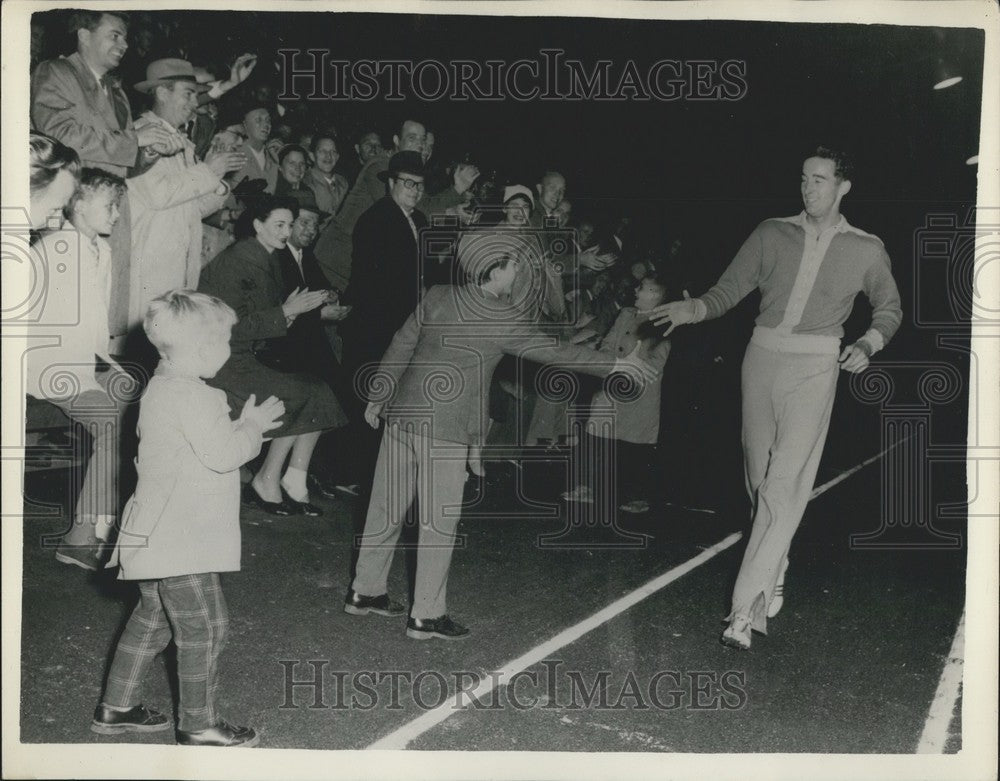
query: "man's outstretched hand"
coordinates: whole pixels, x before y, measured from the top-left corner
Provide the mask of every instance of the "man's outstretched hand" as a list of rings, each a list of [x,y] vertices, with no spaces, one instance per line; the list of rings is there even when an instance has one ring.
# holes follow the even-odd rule
[[[677,326],[687,324],[695,321],[697,314],[697,308],[688,291],[684,289],[683,293],[684,299],[667,303],[653,308],[650,312],[650,319],[654,325],[659,326],[669,323],[670,327],[664,333],[664,337],[668,336]]]

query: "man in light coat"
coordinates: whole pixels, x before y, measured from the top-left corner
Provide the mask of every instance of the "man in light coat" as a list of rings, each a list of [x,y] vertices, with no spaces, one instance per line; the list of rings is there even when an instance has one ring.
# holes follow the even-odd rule
[[[143,174],[130,180],[132,251],[129,324],[133,328],[141,323],[149,302],[172,289],[197,287],[201,264],[202,240],[202,218],[221,208],[229,192],[224,175],[243,166],[246,158],[242,152],[209,151],[204,162],[197,162],[192,143],[178,131],[196,111],[198,94],[209,88],[197,83],[193,67],[182,59],[165,59],[152,62],[147,69],[147,79],[134,86],[138,91],[153,95],[153,107],[136,121],[136,128],[156,126],[181,141],[182,151],[170,157],[161,157]]]

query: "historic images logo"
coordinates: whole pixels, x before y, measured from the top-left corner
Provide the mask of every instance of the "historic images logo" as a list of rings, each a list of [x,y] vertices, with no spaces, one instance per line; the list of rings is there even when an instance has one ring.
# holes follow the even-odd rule
[[[566,57],[562,49],[540,49],[538,58],[507,60],[350,60],[333,59],[331,51],[313,48],[305,50],[280,49],[283,90],[278,99],[338,100],[367,101],[379,98],[389,101],[402,101],[409,95],[424,101],[500,101],[510,99],[518,101],[717,101],[737,101],[748,93],[746,61],[732,59],[721,61],[710,59],[691,60],[661,59],[645,66],[631,60],[620,62],[604,59],[588,62]]]

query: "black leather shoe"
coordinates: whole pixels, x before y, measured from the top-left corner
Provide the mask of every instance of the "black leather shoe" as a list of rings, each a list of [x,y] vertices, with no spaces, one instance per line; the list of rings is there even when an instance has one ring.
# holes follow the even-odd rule
[[[283,517],[293,516],[297,513],[284,502],[270,502],[261,498],[252,484],[246,484],[243,489],[242,497],[242,501],[246,504],[258,507],[268,514]]]
[[[377,596],[366,596],[358,594],[350,589],[345,600],[344,611],[349,614],[362,616],[371,613],[392,617],[403,615],[406,611],[404,605],[390,599],[387,593]]]
[[[281,489],[283,500],[283,504],[290,508],[297,514],[315,517],[323,515],[323,511],[318,507],[308,502],[301,502],[291,497],[283,487]]]
[[[128,732],[154,732],[168,729],[171,725],[171,720],[165,715],[142,705],[137,705],[126,711],[117,711],[101,704],[97,706],[91,726],[92,731],[99,734],[112,735]]]
[[[191,746],[240,747],[253,747],[259,743],[259,736],[255,730],[249,727],[243,727],[231,725],[221,719],[212,727],[204,730],[187,732],[178,730],[176,736],[178,745]]]
[[[469,629],[455,622],[446,615],[433,619],[416,619],[412,617],[408,619],[406,634],[410,639],[427,640],[435,637],[448,640],[462,639],[470,634]]]

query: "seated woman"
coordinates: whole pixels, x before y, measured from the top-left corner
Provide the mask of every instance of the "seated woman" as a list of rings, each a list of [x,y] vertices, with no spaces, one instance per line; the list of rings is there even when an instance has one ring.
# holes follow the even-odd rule
[[[308,467],[321,432],[346,425],[346,415],[327,384],[315,376],[296,372],[285,372],[262,363],[256,356],[266,354],[269,341],[284,337],[297,317],[326,304],[329,291],[295,290],[282,301],[282,275],[275,251],[284,248],[299,210],[296,199],[264,195],[249,205],[242,225],[253,234],[237,241],[211,261],[202,271],[198,290],[218,297],[234,309],[240,320],[232,330],[232,357],[209,383],[227,392],[232,410],[240,410],[252,394],[259,400],[273,395],[283,401],[286,411],[262,465],[247,490],[247,498],[270,514],[285,516],[294,514],[321,515],[321,510],[310,503],[306,480]],[[289,466],[281,476],[287,458]],[[275,367],[281,362],[268,360]]]

